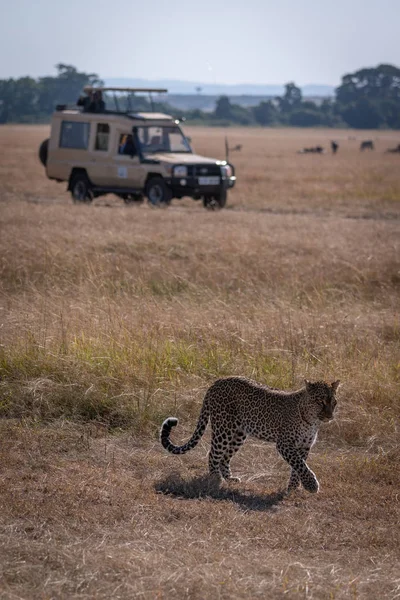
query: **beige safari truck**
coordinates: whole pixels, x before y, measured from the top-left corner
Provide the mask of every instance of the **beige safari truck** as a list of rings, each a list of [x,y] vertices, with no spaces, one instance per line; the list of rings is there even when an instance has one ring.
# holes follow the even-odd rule
[[[188,139],[181,129],[179,120],[169,115],[155,112],[134,112],[129,101],[139,93],[149,93],[153,107],[152,93],[163,93],[168,90],[106,87],[96,88],[88,87],[84,89],[86,96],[74,107],[58,106],[52,116],[50,138],[41,143],[39,157],[46,170],[47,177],[58,182],[66,182],[75,203],[90,203],[94,198],[111,193],[115,194],[127,203],[140,202],[146,196],[152,205],[169,205],[173,198],[191,197],[196,200],[202,200],[204,207],[212,209],[223,208],[226,203],[228,190],[234,186],[236,180],[234,167],[226,161],[209,158],[193,153]],[[113,111],[107,108],[111,91],[114,96]],[[124,107],[120,106],[125,93]],[[105,104],[102,94],[107,94]]]

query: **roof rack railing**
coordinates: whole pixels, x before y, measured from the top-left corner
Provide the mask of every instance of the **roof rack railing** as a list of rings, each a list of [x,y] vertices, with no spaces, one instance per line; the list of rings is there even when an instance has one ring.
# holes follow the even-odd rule
[[[92,91],[106,91],[125,92],[136,93],[134,92],[151,93],[168,93],[168,89],[158,88],[144,88],[122,87],[98,86],[85,86],[83,89],[86,94]]]
[[[117,93],[127,93],[131,94],[140,93],[148,93],[151,106],[152,112],[154,112],[154,105],[153,98],[152,94],[155,93],[159,94],[164,93],[168,93],[168,90],[163,88],[140,88],[126,87],[104,86],[85,86],[83,89],[85,93],[89,94],[89,93],[98,91],[105,92],[113,92],[114,102],[118,112],[124,112],[119,110],[119,105],[117,95]],[[128,97],[128,112],[132,112],[132,109],[129,96]]]

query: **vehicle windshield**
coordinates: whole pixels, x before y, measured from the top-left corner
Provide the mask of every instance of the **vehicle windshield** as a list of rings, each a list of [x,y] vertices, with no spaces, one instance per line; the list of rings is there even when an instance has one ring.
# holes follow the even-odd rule
[[[155,153],[159,152],[168,153],[191,153],[191,149],[187,140],[178,126],[139,126],[137,129],[137,133],[142,153]]]

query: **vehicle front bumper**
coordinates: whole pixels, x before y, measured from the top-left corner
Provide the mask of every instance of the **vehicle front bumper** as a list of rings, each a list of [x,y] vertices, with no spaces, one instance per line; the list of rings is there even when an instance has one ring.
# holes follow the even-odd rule
[[[236,178],[234,175],[225,179],[221,177],[219,185],[201,185],[198,181],[198,177],[187,177],[166,179],[166,182],[172,191],[174,197],[182,197],[187,196],[195,198],[200,198],[204,196],[214,196],[221,193],[223,191],[233,188],[236,182]]]

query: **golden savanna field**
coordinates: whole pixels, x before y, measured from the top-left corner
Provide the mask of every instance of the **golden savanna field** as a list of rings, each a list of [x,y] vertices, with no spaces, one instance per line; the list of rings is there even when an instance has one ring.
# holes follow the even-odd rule
[[[399,133],[277,129],[188,129],[196,152],[223,159],[226,132],[231,146],[243,144],[242,150],[231,155],[239,177],[225,210],[211,213],[192,200],[174,201],[168,210],[126,205],[114,197],[99,198],[90,206],[73,204],[63,185],[47,180],[37,157],[38,145],[50,132],[46,126],[1,126],[0,137],[0,597],[7,599],[229,599],[250,598],[363,599],[400,598],[399,414],[400,410],[400,155],[383,153],[400,142]],[[290,470],[272,445],[250,440],[232,461],[233,470],[243,482],[217,487],[206,478],[209,431],[195,450],[182,457],[166,454],[157,438],[162,419],[172,414],[181,420],[172,440],[186,440],[193,431],[205,390],[217,377],[240,374],[281,389],[299,389],[305,379],[341,380],[336,419],[322,428],[308,462],[320,481],[320,493],[312,496],[303,490],[283,497]],[[329,151],[325,155],[297,154],[299,148],[321,144]],[[361,139],[374,139],[375,151],[358,151]],[[331,138],[338,140],[339,152],[333,157],[328,149]]]

